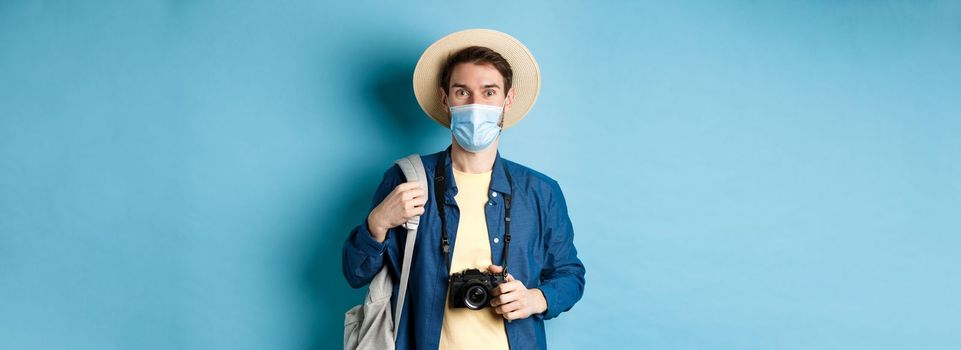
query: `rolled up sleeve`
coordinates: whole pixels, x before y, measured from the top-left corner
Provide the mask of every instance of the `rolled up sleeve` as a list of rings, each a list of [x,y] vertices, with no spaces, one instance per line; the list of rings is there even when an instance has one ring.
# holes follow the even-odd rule
[[[390,229],[384,242],[378,242],[372,237],[366,222],[367,214],[363,219],[363,223],[353,228],[344,243],[342,251],[342,271],[348,283],[354,288],[359,288],[368,284],[384,265],[385,259],[384,254],[392,236]],[[403,176],[398,166],[395,165],[386,171],[380,184],[376,191],[369,209],[368,214],[399,184],[403,181]]]

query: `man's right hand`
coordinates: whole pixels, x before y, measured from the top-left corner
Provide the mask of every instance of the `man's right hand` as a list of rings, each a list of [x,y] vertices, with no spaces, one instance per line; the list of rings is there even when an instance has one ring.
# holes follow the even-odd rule
[[[387,231],[391,228],[404,224],[409,219],[424,213],[424,206],[427,200],[427,194],[418,182],[407,182],[399,185],[379,204],[372,210],[367,219],[368,228],[373,238],[378,242],[382,242],[386,239]]]

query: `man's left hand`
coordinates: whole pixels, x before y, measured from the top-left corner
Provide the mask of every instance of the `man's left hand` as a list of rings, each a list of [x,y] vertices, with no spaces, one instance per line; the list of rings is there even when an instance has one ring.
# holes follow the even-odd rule
[[[535,314],[545,312],[547,308],[547,303],[542,291],[536,288],[530,289],[526,288],[522,282],[516,280],[508,273],[506,277],[506,281],[493,289],[490,304],[494,309],[496,313],[501,315],[508,320],[523,319]],[[490,265],[488,270],[493,273],[501,273],[503,268],[496,265]]]

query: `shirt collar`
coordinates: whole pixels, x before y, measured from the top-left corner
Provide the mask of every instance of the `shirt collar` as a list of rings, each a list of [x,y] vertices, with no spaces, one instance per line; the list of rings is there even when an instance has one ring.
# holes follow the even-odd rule
[[[497,192],[510,195],[511,193],[511,187],[507,177],[507,166],[504,159],[501,158],[499,150],[497,151],[492,169],[490,189]],[[453,179],[451,156],[451,145],[445,151],[443,159],[448,179]],[[456,188],[451,188],[455,186],[452,180],[447,182],[448,191],[453,190],[456,195]]]

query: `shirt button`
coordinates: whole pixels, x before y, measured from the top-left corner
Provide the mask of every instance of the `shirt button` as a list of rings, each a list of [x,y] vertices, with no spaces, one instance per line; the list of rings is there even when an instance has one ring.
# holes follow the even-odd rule
[[[493,197],[497,197],[497,193],[496,192],[492,192],[491,196]]]
[[[496,245],[499,241],[499,238],[495,237],[493,240],[493,241]]]

